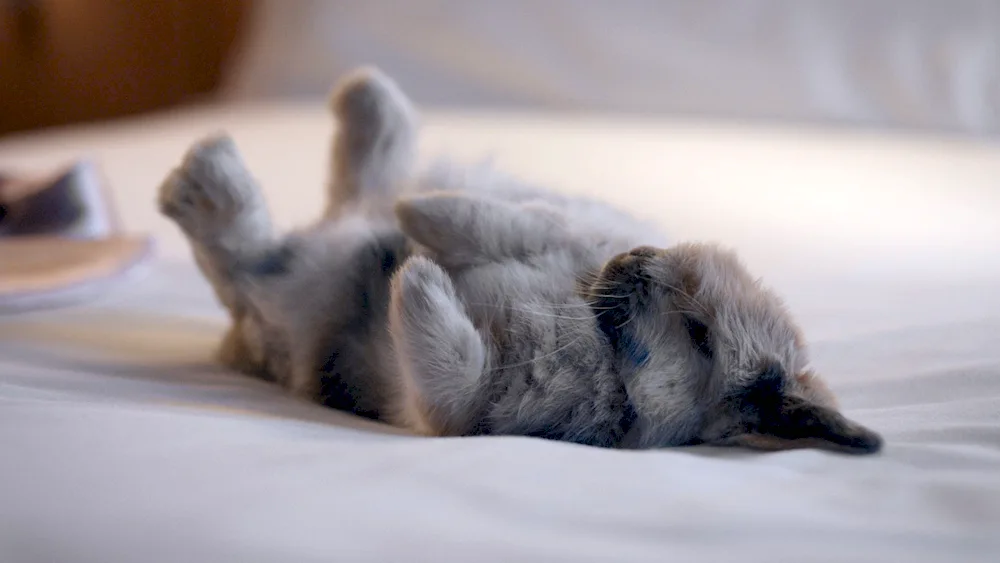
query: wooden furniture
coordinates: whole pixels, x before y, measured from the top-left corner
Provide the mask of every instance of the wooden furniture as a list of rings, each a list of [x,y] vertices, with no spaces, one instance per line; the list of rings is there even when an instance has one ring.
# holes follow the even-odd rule
[[[234,51],[249,9],[247,0],[0,0],[0,134],[49,126],[116,117],[158,109],[210,94],[219,82],[229,55]]]

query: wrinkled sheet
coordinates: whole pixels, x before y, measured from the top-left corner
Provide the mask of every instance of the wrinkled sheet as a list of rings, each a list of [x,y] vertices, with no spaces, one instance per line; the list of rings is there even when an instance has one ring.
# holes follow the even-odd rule
[[[626,453],[522,438],[427,439],[295,401],[266,384],[215,367],[210,358],[226,321],[175,229],[157,215],[153,202],[156,185],[196,137],[221,129],[230,130],[264,187],[278,224],[285,228],[314,218],[320,208],[330,122],[319,106],[197,108],[159,117],[0,140],[0,166],[41,170],[86,154],[98,160],[112,185],[125,229],[156,236],[159,258],[145,271],[89,305],[0,318],[0,562],[44,562],[539,561],[1000,561],[1000,291],[1000,147],[934,139],[735,127],[717,123],[553,118],[527,115],[433,114],[427,117],[422,156],[445,151],[467,160],[492,155],[496,163],[524,177],[577,193],[601,194],[640,214],[659,219],[675,239],[716,239],[739,250],[752,270],[781,292],[809,335],[816,368],[827,376],[849,415],[882,432],[888,443],[881,456],[858,458],[814,451],[761,454],[704,448]]]

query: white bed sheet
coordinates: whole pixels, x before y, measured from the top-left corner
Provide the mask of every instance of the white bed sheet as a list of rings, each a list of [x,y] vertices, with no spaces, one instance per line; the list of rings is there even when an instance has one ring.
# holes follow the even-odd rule
[[[319,106],[265,106],[188,110],[154,118],[0,140],[0,166],[42,170],[87,153],[103,165],[127,229],[155,234],[161,258],[145,274],[86,306],[0,319],[0,562],[25,562],[310,561],[1000,561],[1000,147],[945,140],[724,127],[713,123],[635,122],[519,115],[429,115],[423,155],[446,151],[470,159],[492,154],[500,166],[568,191],[601,194],[664,223],[676,238],[714,238],[739,249],[752,269],[783,293],[810,336],[816,367],[827,375],[849,415],[883,432],[888,446],[878,457],[856,458],[814,451],[761,454],[701,449],[625,453],[519,438],[422,439],[294,401],[267,385],[214,368],[209,358],[226,322],[175,229],[157,215],[153,201],[157,183],[196,137],[224,128],[232,133],[263,184],[280,226],[311,220],[319,210],[330,123]]]

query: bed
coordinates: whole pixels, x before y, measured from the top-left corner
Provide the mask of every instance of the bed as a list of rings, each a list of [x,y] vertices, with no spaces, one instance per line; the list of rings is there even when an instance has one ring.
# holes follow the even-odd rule
[[[688,120],[611,118],[512,112],[435,112],[426,116],[422,158],[446,152],[467,161],[487,157],[519,176],[569,192],[599,195],[662,223],[675,240],[711,239],[737,249],[751,269],[782,293],[810,339],[815,366],[840,396],[846,415],[882,432],[888,444],[879,456],[857,458],[812,450],[764,454],[706,448],[629,452],[518,438],[424,439],[291,399],[275,387],[215,367],[210,358],[227,322],[175,228],[158,215],[153,202],[157,184],[195,138],[220,130],[230,131],[261,181],[279,226],[290,227],[318,216],[331,124],[321,103],[283,103],[199,106],[160,115],[0,139],[0,168],[46,170],[87,155],[101,165],[126,230],[156,238],[156,260],[93,301],[73,307],[0,317],[0,561],[98,563],[202,561],[278,562],[703,561],[998,561],[1000,553],[1000,146],[970,140]]]

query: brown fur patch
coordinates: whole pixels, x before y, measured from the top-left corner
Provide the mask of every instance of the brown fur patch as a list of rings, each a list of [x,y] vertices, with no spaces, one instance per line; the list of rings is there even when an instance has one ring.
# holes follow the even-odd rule
[[[813,438],[791,439],[785,439],[767,435],[759,434],[745,434],[732,437],[729,441],[731,445],[745,447],[751,449],[765,451],[780,451],[800,449],[829,449],[849,451],[847,448],[840,448],[828,442]]]
[[[836,397],[823,380],[814,372],[810,370],[806,370],[795,375],[795,378],[801,388],[803,396],[809,401],[832,409],[839,409],[839,403]]]

